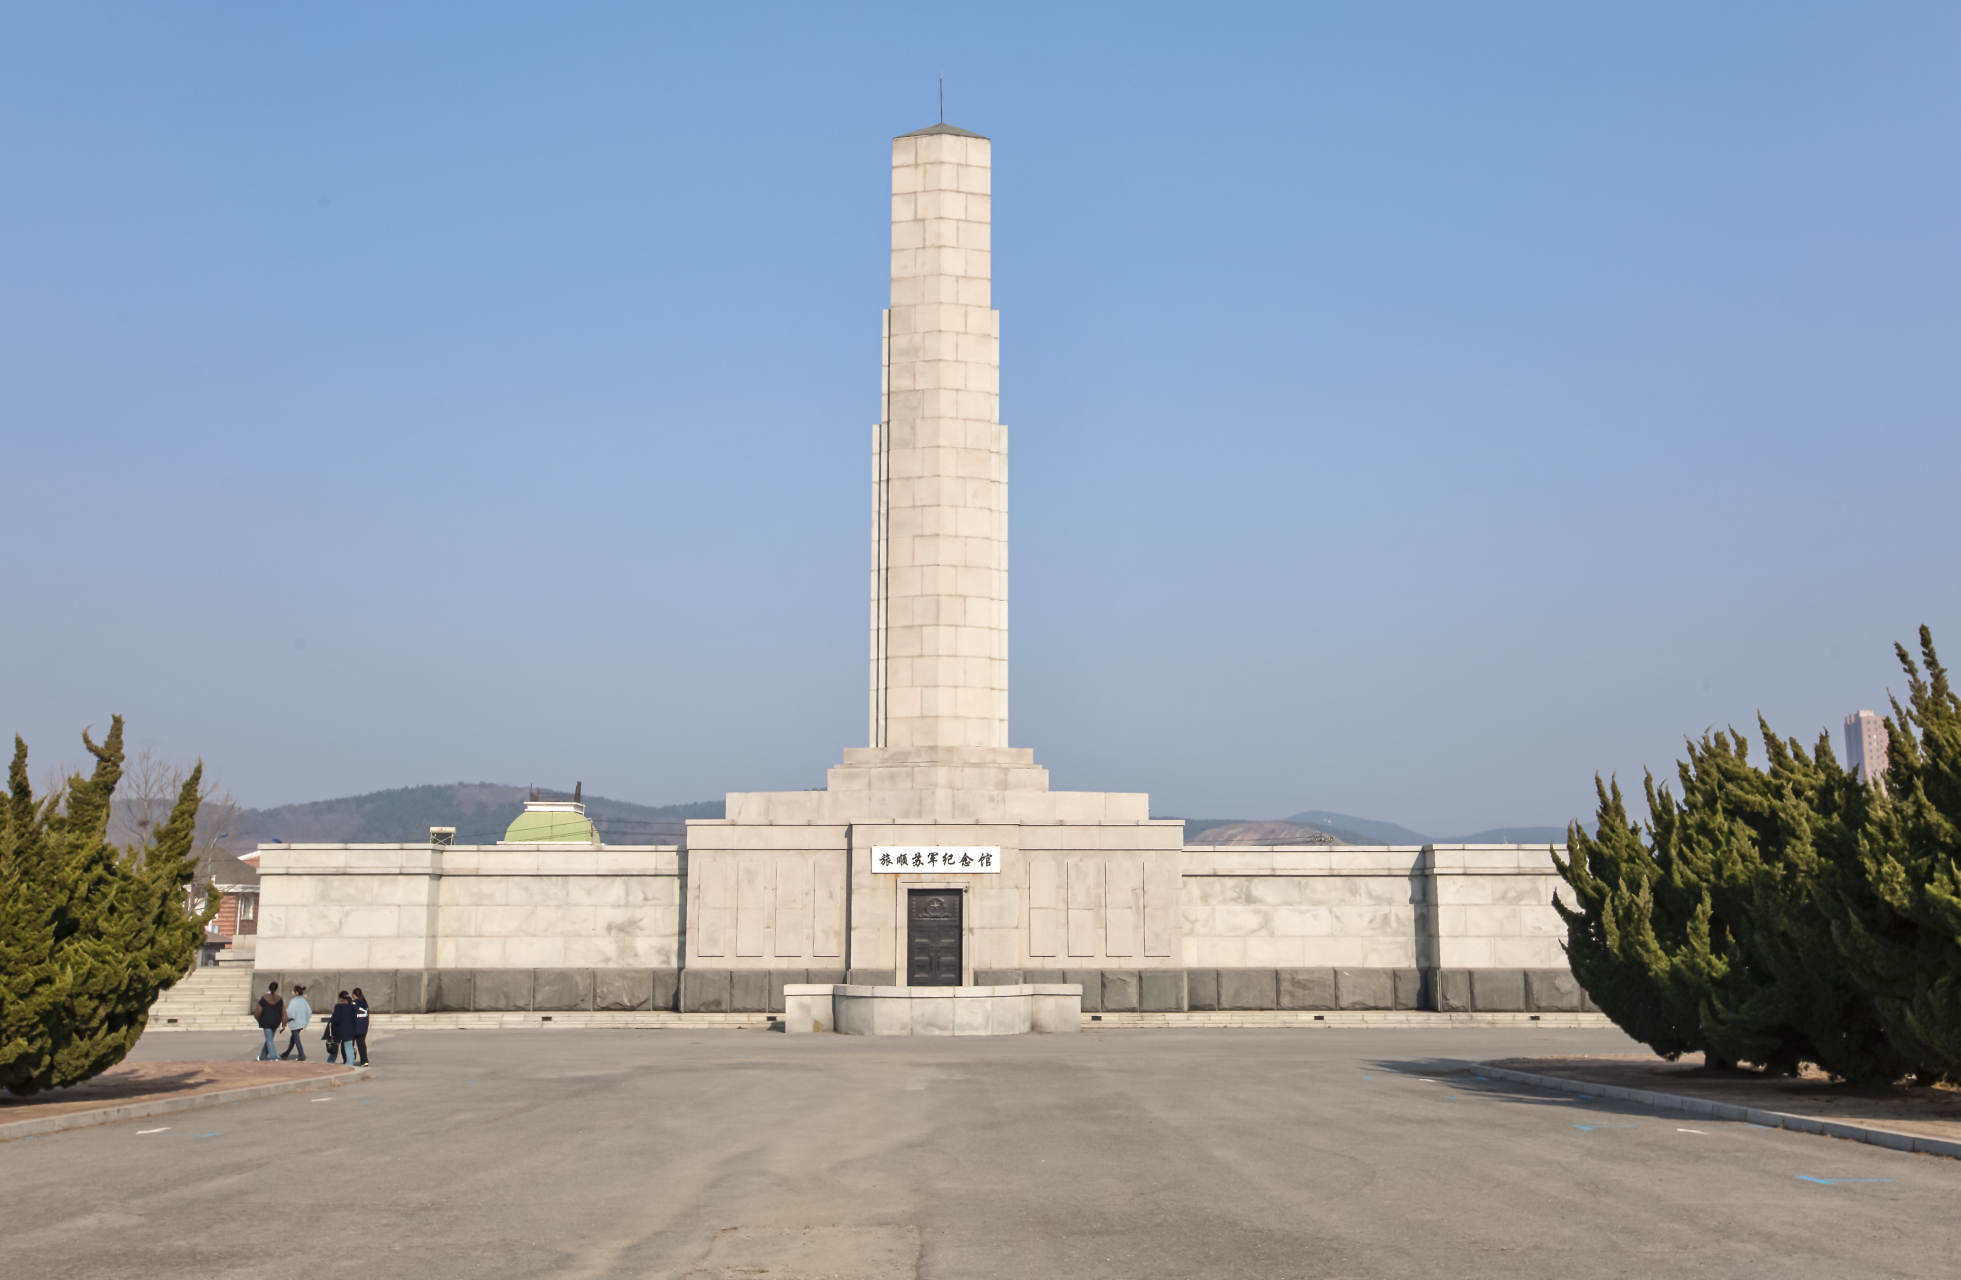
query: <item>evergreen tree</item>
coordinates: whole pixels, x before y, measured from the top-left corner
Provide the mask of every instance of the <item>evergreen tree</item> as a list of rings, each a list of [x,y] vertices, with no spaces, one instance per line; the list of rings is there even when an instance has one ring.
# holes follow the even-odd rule
[[[1794,1073],[1807,1060],[1842,1078],[1868,1083],[1890,1082],[1909,1072],[1913,1064],[1890,1043],[1873,1007],[1835,947],[1824,901],[1828,883],[1850,864],[1848,834],[1864,820],[1859,782],[1836,765],[1826,733],[1810,757],[1795,740],[1781,740],[1759,719],[1769,767],[1762,772],[1749,765],[1745,740],[1736,734],[1707,737],[1683,768],[1684,808],[1699,829],[1692,841],[1702,880],[1709,885],[1733,942],[1723,974],[1709,984],[1699,1014],[1705,1042],[1723,1059],[1758,1063],[1775,1072]]]
[[[1568,926],[1568,958],[1575,976],[1597,1006],[1630,1035],[1670,1060],[1704,1047],[1695,982],[1675,960],[1697,937],[1705,951],[1712,928],[1712,906],[1706,889],[1686,876],[1682,866],[1663,861],[1627,815],[1621,788],[1595,780],[1599,802],[1597,835],[1590,837],[1575,823],[1568,830],[1568,859],[1553,858],[1579,902],[1574,909],[1555,898],[1553,904]],[[1650,775],[1644,783],[1651,813],[1661,812],[1662,801]]]
[[[1678,765],[1680,800],[1648,778],[1645,790],[1651,817],[1647,835],[1628,819],[1618,787],[1601,793],[1599,836],[1573,829],[1561,872],[1579,899],[1577,909],[1555,902],[1568,926],[1568,954],[1576,977],[1601,1009],[1631,1035],[1670,1059],[1699,1048],[1712,1066],[1747,1062],[1789,1075],[1807,1060],[1840,1077],[1865,1082],[1891,1081],[1908,1072],[1913,1062],[1892,1044],[1866,993],[1835,946],[1826,904],[1828,881],[1855,864],[1850,836],[1865,821],[1865,790],[1832,756],[1827,736],[1810,756],[1794,741],[1781,741],[1760,721],[1770,767],[1760,772],[1749,762],[1746,738],[1721,731],[1687,744],[1687,759]]]
[[[99,747],[84,733],[84,744],[97,761],[90,778],[75,777],[56,795],[35,800],[28,780],[26,744],[17,737],[0,835],[0,1085],[19,1095],[83,1081],[120,1062],[140,1036],[157,995],[188,971],[221,895],[213,888],[201,913],[189,913],[182,897],[196,868],[192,855],[201,766],[186,780],[167,821],[147,841],[118,850],[106,841],[111,803],[123,761],[121,717]]]
[[[1895,648],[1910,685],[1908,707],[1893,699],[1887,769],[1882,785],[1857,784],[1849,801],[1858,818],[1845,824],[1846,853],[1821,898],[1833,927],[1833,937],[1851,975],[1869,997],[1877,1017],[1896,1049],[1924,1073],[1961,1081],[1961,829],[1961,705],[1936,654],[1930,630],[1923,626],[1919,636],[1925,676],[1902,645]]]
[[[1752,766],[1747,741],[1735,732],[1706,734],[1678,766],[1680,799],[1647,780],[1648,833],[1628,820],[1619,790],[1600,787],[1600,833],[1592,839],[1574,828],[1560,870],[1578,898],[1576,909],[1556,904],[1568,925],[1568,953],[1575,975],[1600,1007],[1630,1034],[1669,1058],[1700,1047],[1712,1064],[1748,1062],[1789,1074],[1808,1061],[1843,1079],[1876,1084],[1929,1068],[1961,1077],[1961,876],[1956,875],[1957,817],[1961,817],[1961,710],[1923,628],[1926,680],[1901,650],[1912,688],[1911,712],[1894,707],[1900,724],[1918,727],[1920,739],[1895,728],[1890,789],[1868,785],[1838,765],[1826,733],[1809,755],[1796,740],[1781,740],[1759,719],[1768,768]]]

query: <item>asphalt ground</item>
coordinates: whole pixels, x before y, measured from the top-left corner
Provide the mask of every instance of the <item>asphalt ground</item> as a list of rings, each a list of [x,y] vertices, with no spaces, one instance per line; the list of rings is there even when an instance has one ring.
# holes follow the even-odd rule
[[[370,1038],[378,1077],[368,1082],[0,1144],[0,1276],[912,1276],[1949,1276],[1961,1271],[1961,1162],[1480,1080],[1462,1067],[1481,1058],[1634,1051],[1618,1032],[1526,1029],[1120,1030],[991,1039],[884,1039],[748,1031],[535,1030],[405,1031]],[[136,1054],[145,1059],[247,1057],[254,1037],[179,1032],[146,1037]]]

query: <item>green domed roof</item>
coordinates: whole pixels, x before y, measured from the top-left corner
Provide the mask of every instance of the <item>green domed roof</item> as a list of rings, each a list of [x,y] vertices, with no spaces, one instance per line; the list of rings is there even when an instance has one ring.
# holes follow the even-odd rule
[[[568,842],[596,844],[599,840],[596,830],[584,814],[582,804],[532,801],[507,829],[504,838],[505,843]]]

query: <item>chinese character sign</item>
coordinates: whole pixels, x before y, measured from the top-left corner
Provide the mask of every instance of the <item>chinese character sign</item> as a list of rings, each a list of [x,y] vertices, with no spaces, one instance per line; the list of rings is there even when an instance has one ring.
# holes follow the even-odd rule
[[[876,846],[871,849],[871,867],[874,872],[896,874],[903,873],[978,874],[999,873],[1001,860],[1000,847],[908,847]]]

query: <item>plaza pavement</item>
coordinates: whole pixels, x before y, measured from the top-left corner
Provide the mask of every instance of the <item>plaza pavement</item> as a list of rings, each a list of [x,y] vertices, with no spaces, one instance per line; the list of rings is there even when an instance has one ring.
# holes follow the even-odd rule
[[[0,1276],[440,1277],[705,1275],[1092,1276],[1945,1276],[1955,1273],[1961,1161],[1906,1155],[1844,1141],[1714,1122],[1447,1073],[1479,1058],[1633,1051],[1617,1032],[1579,1030],[1119,1030],[996,1039],[876,1039],[744,1031],[406,1031],[372,1039],[376,1080],[0,1145]],[[159,1032],[137,1048],[146,1060],[245,1056],[253,1036]]]

